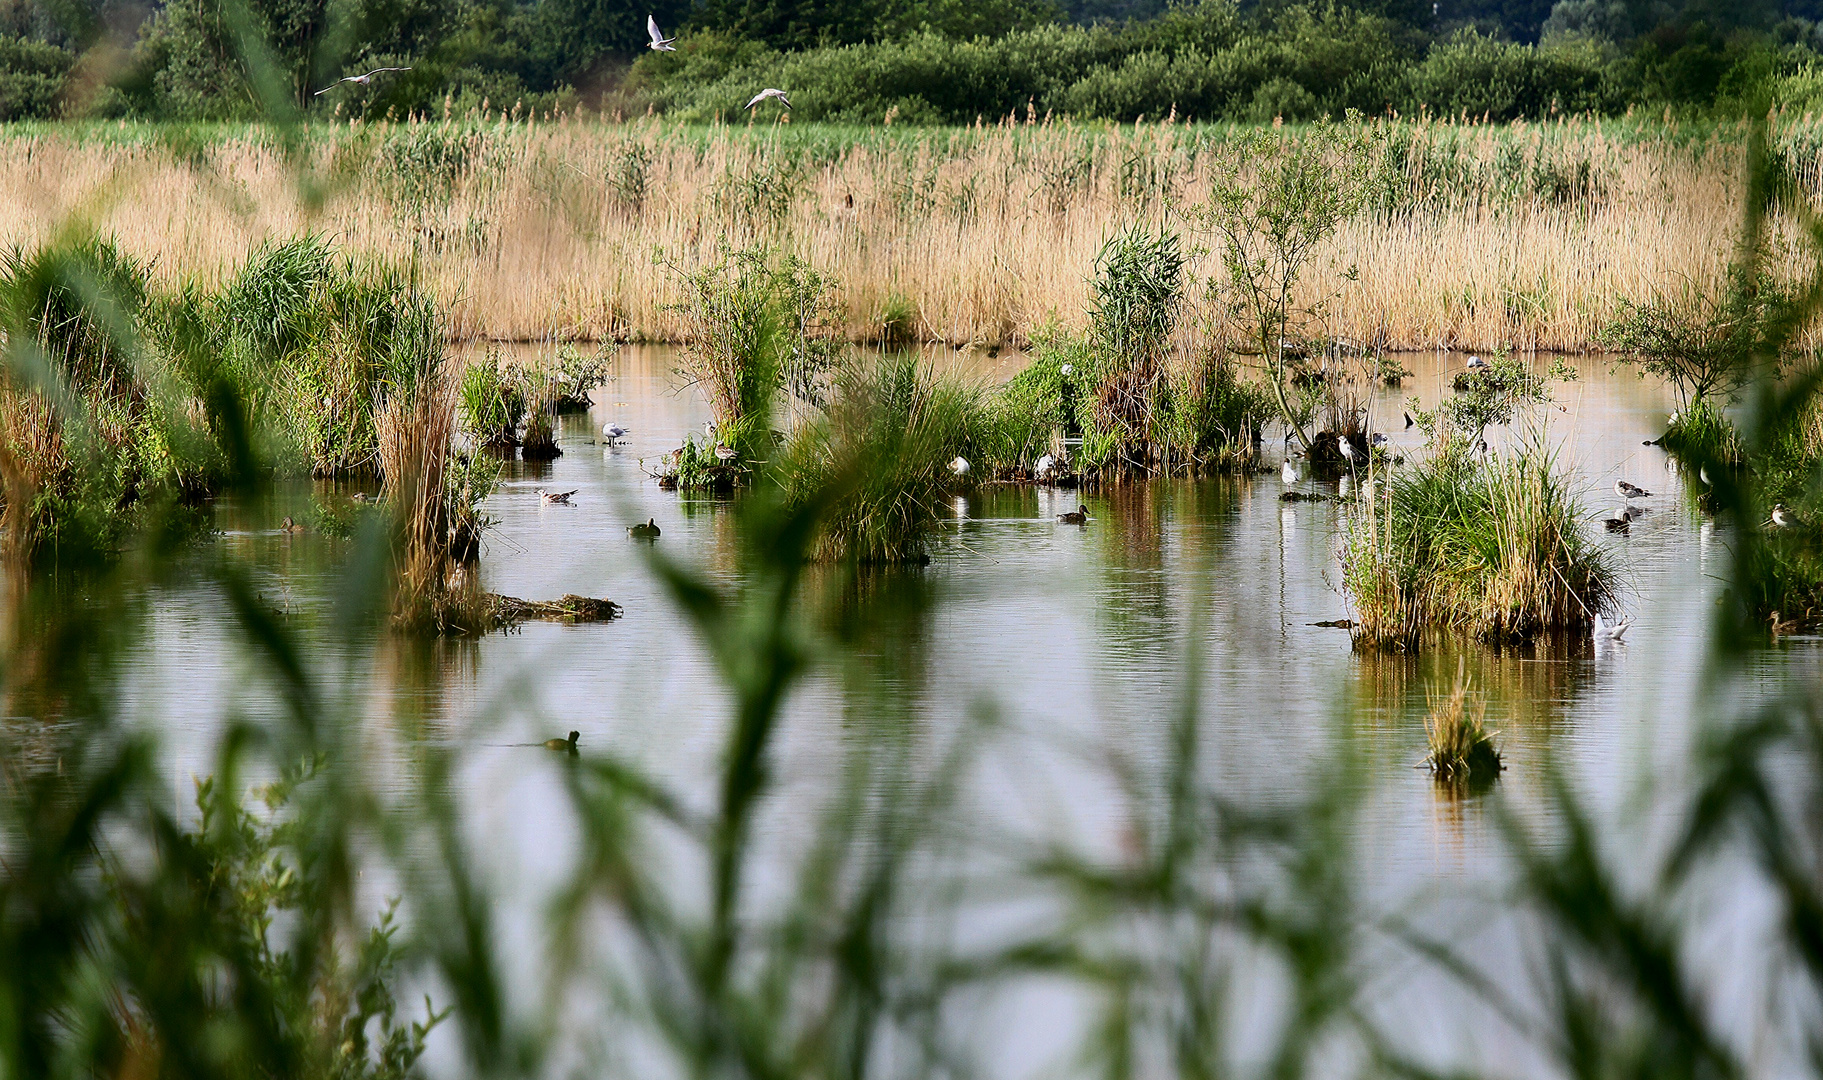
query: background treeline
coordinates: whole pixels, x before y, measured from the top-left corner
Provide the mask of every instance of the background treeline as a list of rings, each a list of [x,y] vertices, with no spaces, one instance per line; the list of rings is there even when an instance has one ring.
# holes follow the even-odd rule
[[[637,5],[619,0],[0,0],[0,118],[242,119],[261,113],[260,100],[288,99],[304,115],[335,116],[518,110],[521,114],[585,108],[623,115],[660,112],[693,119],[731,118],[762,85],[790,89],[798,119],[965,123],[1031,111],[1100,119],[1300,120],[1350,109],[1514,118],[1669,107],[1682,112],[1729,109],[1765,99],[1803,109],[1823,94],[1818,0],[1759,0],[1727,6],[1701,0],[1425,0],[1293,3],[1210,0],[1166,6],[1158,0],[902,0],[657,0]],[[642,48],[648,10],[681,39],[676,53],[651,53]],[[342,75],[385,65],[412,70],[316,93]]]

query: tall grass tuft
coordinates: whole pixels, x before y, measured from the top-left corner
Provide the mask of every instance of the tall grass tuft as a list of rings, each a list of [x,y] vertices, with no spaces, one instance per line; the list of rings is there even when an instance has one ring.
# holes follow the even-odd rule
[[[979,392],[953,379],[938,377],[914,355],[905,353],[850,361],[836,375],[824,416],[800,425],[784,448],[776,474],[794,502],[816,495],[827,500],[813,555],[822,560],[845,560],[860,564],[901,564],[927,561],[933,533],[941,514],[943,498],[955,481],[946,464],[958,454],[974,453],[970,438],[981,423]]]
[[[1342,554],[1344,586],[1358,613],[1355,641],[1358,647],[1415,649],[1429,630],[1450,630],[1492,641],[1525,640],[1541,633],[1587,629],[1597,612],[1611,611],[1617,599],[1620,574],[1607,553],[1584,534],[1585,511],[1551,452],[1536,441],[1510,453],[1481,458],[1471,453],[1445,451],[1393,476],[1351,516]]]
[[[1479,786],[1495,780],[1502,769],[1500,754],[1484,724],[1486,700],[1471,693],[1469,685],[1460,675],[1449,694],[1431,697],[1425,723],[1429,752],[1424,762],[1437,780],[1457,785]]]
[[[679,307],[689,325],[683,373],[700,386],[709,403],[718,438],[747,459],[755,458],[769,429],[771,405],[778,385],[787,377],[785,333],[780,324],[775,281],[762,250],[734,251],[695,271],[677,271],[686,297]]]
[[[1157,436],[1161,397],[1165,394],[1167,347],[1176,323],[1183,290],[1186,259],[1176,234],[1136,227],[1107,241],[1098,257],[1090,307],[1089,338],[1094,357],[1094,417],[1096,422],[1098,458],[1142,464],[1151,461]]]
[[[460,405],[464,427],[481,448],[497,455],[510,456],[519,444],[519,424],[525,415],[526,403],[522,387],[512,373],[503,369],[498,349],[489,349],[484,359],[470,364],[463,372],[460,388]]]

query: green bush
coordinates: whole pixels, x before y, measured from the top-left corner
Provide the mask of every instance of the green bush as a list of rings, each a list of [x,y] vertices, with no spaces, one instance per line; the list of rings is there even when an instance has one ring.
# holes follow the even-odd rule
[[[67,76],[77,59],[73,52],[57,45],[24,37],[0,35],[0,123],[28,119],[49,119],[61,114]]]

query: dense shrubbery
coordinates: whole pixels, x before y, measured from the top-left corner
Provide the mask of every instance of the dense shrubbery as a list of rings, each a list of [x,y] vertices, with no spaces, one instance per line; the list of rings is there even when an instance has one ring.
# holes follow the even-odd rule
[[[1084,26],[1053,22],[1055,10],[1040,0],[887,0],[858,4],[732,0],[651,6],[663,26],[682,31],[676,53],[642,51],[645,8],[610,0],[480,4],[425,0],[360,0],[332,13],[325,0],[255,0],[247,5],[253,35],[243,40],[222,0],[171,0],[129,37],[103,35],[94,16],[83,31],[40,32],[56,18],[0,19],[0,118],[134,115],[175,119],[235,119],[294,109],[305,115],[429,113],[482,107],[540,113],[582,105],[631,116],[654,110],[692,119],[734,118],[757,87],[779,85],[793,92],[794,116],[808,120],[966,123],[1028,110],[1121,121],[1173,114],[1207,120],[1309,119],[1350,109],[1511,118],[1625,111],[1629,106],[1732,107],[1765,94],[1804,108],[1819,101],[1819,37],[1811,23],[1742,11],[1724,26],[1710,10],[1644,23],[1589,0],[1561,0],[1539,44],[1539,22],[1438,17],[1418,4],[1314,2],[1246,7],[1231,0],[1200,0],[1168,8],[1150,18]],[[340,76],[385,65],[412,68],[317,96]],[[81,78],[76,60],[88,42],[98,51]]]

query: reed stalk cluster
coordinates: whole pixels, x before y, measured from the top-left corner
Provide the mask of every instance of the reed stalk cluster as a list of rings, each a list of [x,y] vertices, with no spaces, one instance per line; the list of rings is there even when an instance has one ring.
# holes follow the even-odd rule
[[[1431,698],[1425,721],[1428,752],[1425,764],[1439,781],[1466,786],[1479,786],[1497,778],[1502,768],[1499,752],[1484,724],[1486,700],[1473,694],[1460,674],[1454,687],[1448,694]]]
[[[1508,453],[1482,454],[1458,441],[1443,445],[1431,457],[1371,484],[1350,519],[1342,553],[1344,586],[1357,612],[1356,645],[1365,648],[1416,649],[1429,633],[1445,629],[1492,641],[1523,640],[1542,633],[1587,630],[1597,612],[1613,613],[1618,599],[1619,571],[1608,552],[1585,535],[1585,510],[1552,452],[1538,438]]]
[[[0,242],[42,244],[77,206],[163,281],[224,282],[253,245],[313,225],[359,255],[414,266],[458,338],[685,341],[699,334],[688,314],[669,305],[676,267],[695,273],[731,249],[766,244],[839,278],[834,328],[850,341],[910,336],[933,342],[1026,345],[1050,322],[1077,334],[1089,330],[1095,260],[1106,241],[1142,221],[1185,225],[1166,208],[1206,203],[1217,180],[1250,181],[1249,157],[1302,137],[1290,125],[1260,138],[1244,129],[1163,123],[1116,127],[1049,122],[955,129],[778,125],[751,128],[644,121],[616,125],[568,118],[555,122],[335,124],[303,130],[288,151],[254,128],[20,127],[0,138]],[[1722,282],[1737,226],[1744,134],[1729,125],[1687,130],[1657,122],[1566,120],[1532,125],[1383,120],[1367,124],[1366,200],[1315,251],[1289,305],[1302,311],[1327,298],[1326,335],[1384,348],[1588,349],[1623,301],[1646,304],[1686,282]],[[1775,128],[1793,184],[1814,192],[1819,124],[1786,117]],[[1184,236],[1185,281],[1223,280],[1226,272],[1207,236]]]

